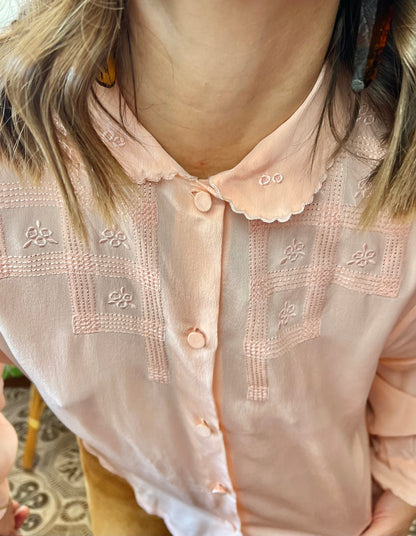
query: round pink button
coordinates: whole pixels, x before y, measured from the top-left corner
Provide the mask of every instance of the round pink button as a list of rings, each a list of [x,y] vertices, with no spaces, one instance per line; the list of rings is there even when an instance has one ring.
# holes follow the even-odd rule
[[[193,330],[188,334],[187,339],[188,343],[191,347],[195,349],[199,349],[204,347],[206,342],[204,334],[202,332],[195,330]]]
[[[198,191],[194,196],[194,202],[197,209],[202,212],[207,212],[211,209],[212,205],[212,200],[211,196],[208,192],[204,191]]]
[[[221,483],[216,483],[212,486],[211,491],[214,494],[226,494],[227,492],[227,491]]]
[[[205,420],[201,419],[200,420],[196,426],[196,430],[198,434],[202,437],[206,438],[210,436],[211,434],[211,430]]]

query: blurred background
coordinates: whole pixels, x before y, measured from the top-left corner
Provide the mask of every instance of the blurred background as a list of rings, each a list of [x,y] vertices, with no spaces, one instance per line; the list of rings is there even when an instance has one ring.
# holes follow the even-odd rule
[[[17,13],[19,5],[18,0],[0,0],[0,27],[8,25],[13,19]]]

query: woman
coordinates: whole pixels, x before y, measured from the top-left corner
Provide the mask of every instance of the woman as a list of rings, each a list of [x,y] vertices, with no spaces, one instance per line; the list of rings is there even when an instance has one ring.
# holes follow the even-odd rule
[[[175,536],[319,534],[405,535],[416,513],[415,424],[416,394],[416,257],[414,233],[416,151],[415,54],[416,8],[411,0],[388,2],[337,0],[190,1],[106,0],[31,0],[0,41],[2,116],[0,333],[1,362],[17,364],[38,388],[50,408],[79,436],[94,534],[171,534]],[[7,476],[16,447],[10,426],[4,422],[1,498],[7,504]],[[0,536],[14,535],[29,511],[10,502],[0,522]]]

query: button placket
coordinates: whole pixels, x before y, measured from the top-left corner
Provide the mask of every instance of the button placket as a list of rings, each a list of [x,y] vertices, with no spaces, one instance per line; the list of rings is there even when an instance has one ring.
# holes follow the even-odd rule
[[[219,310],[218,293],[210,293],[207,299],[202,296],[197,285],[188,292],[188,300],[191,300],[190,317],[179,335],[190,370],[195,366],[195,372],[198,376],[198,387],[196,391],[188,382],[184,389],[190,399],[197,398],[187,412],[189,432],[193,437],[194,446],[201,451],[201,466],[198,472],[198,486],[201,490],[208,509],[215,509],[216,515],[225,521],[224,529],[227,534],[233,534],[239,522],[235,496],[228,468],[223,438],[220,429],[212,385],[212,374],[217,333],[217,323],[213,321]],[[183,182],[184,187],[182,191],[186,201],[186,205],[193,216],[189,218],[186,228],[186,234],[195,244],[195,254],[199,273],[208,272],[205,282],[210,288],[219,288],[221,279],[220,259],[222,252],[222,237],[224,222],[225,202],[219,199],[215,191],[210,191],[209,186],[201,181]],[[207,251],[205,243],[211,247],[209,257],[203,258]],[[212,241],[214,235],[218,235],[218,240]],[[205,454],[209,459],[204,460]]]

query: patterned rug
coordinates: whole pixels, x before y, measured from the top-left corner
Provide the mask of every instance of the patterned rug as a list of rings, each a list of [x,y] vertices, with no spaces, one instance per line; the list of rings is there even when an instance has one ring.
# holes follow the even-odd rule
[[[15,499],[29,506],[31,513],[20,531],[23,536],[93,536],[90,527],[88,509],[82,471],[80,464],[78,448],[75,436],[46,408],[42,416],[33,468],[32,472],[25,471],[21,465],[27,428],[29,388],[5,387],[6,408],[3,413],[16,429],[19,439],[19,449],[17,461],[9,479],[12,494]],[[416,518],[408,535],[416,536]]]
[[[22,536],[91,536],[87,503],[83,477],[79,459],[78,447],[75,436],[46,408],[42,416],[32,473],[23,469],[21,463],[27,427],[29,388],[5,387],[6,408],[3,413],[15,428],[19,438],[19,448],[17,461],[9,479],[12,494],[15,499],[27,505],[32,512],[20,530]]]

